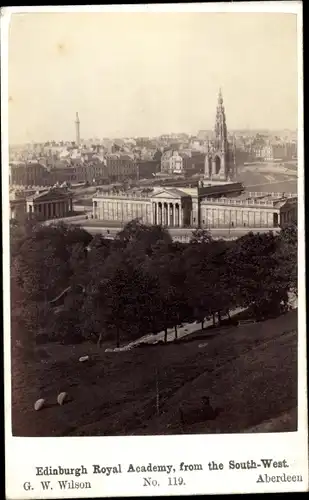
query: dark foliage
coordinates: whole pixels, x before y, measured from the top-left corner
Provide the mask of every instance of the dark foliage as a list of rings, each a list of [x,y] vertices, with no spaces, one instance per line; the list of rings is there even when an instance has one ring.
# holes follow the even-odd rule
[[[34,344],[40,338],[71,343],[87,340],[99,341],[112,338],[117,346],[146,334],[174,328],[177,339],[177,327],[184,322],[200,321],[203,328],[205,318],[213,318],[214,325],[236,307],[246,307],[251,309],[256,319],[262,319],[272,312],[287,307],[288,292],[297,292],[297,228],[293,226],[283,229],[279,235],[271,233],[250,233],[235,241],[213,241],[209,233],[201,230],[194,231],[189,244],[173,243],[168,232],[159,226],[146,226],[135,220],[127,224],[114,241],[107,240],[100,236],[93,237],[83,229],[62,224],[48,226],[32,221],[11,224],[11,274],[12,314],[12,339]],[[60,297],[60,302],[53,300]]]

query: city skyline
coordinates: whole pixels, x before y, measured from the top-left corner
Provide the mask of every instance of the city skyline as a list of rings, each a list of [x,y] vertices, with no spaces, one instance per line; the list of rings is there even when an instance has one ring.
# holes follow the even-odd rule
[[[221,86],[229,130],[246,129],[297,130],[297,41],[296,16],[292,14],[264,13],[255,14],[233,13],[102,13],[90,14],[66,13],[62,14],[35,14],[13,15],[10,28],[9,49],[9,125],[10,143],[43,142],[50,140],[75,140],[74,118],[78,109],[81,124],[80,135],[82,139],[93,137],[117,137],[156,136],[171,132],[182,132],[194,135],[200,130],[212,130],[214,126],[218,92]]]

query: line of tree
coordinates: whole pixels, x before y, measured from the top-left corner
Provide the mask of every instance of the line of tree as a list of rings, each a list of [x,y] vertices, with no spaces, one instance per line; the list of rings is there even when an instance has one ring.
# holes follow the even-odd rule
[[[203,329],[205,318],[213,318],[214,324],[229,316],[230,311],[238,307],[249,308],[256,319],[262,319],[271,313],[287,307],[289,291],[297,293],[297,229],[295,225],[285,228],[278,235],[271,232],[254,234],[250,233],[234,241],[213,240],[206,230],[193,231],[190,243],[184,244],[172,241],[169,233],[159,226],[146,226],[135,220],[127,224],[114,240],[106,239],[100,235],[92,236],[82,228],[59,223],[49,226],[32,221],[21,224],[11,221],[11,258],[12,335],[14,339],[29,343],[45,339],[71,343],[86,340],[92,340],[100,343],[106,339],[114,339],[116,346],[145,334],[165,331],[165,341],[168,328],[174,328],[176,339],[178,326],[185,322],[199,321]],[[59,296],[61,304],[53,300]]]

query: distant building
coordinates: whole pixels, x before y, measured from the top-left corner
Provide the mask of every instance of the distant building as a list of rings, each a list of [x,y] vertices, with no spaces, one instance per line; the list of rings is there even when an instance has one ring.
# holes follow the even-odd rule
[[[36,161],[21,162],[17,161],[18,162],[10,162],[9,167],[9,184],[12,186],[28,186],[41,185],[39,186],[49,185],[49,172],[47,167]]]
[[[204,171],[205,157],[205,153],[201,153],[197,151],[191,151],[191,155],[185,155],[184,156],[182,152],[179,153],[183,156],[183,169],[185,173],[189,175],[193,175],[199,173],[203,173]]]
[[[183,158],[178,151],[174,151],[174,152],[170,159],[170,172],[179,174],[183,173]]]
[[[147,179],[151,178],[160,171],[160,161],[152,160],[136,160],[136,165],[137,179]]]
[[[134,157],[133,155],[118,153],[106,155],[106,168],[107,176],[110,181],[115,182],[121,181],[132,178],[132,179],[136,179],[137,173],[137,169]]]
[[[171,165],[170,160],[173,154],[173,151],[171,150],[166,150],[168,151],[164,151],[161,157],[161,172],[164,173],[171,173]]]
[[[13,219],[19,219],[25,216],[31,217],[35,216],[40,220],[44,220],[68,216],[72,211],[72,194],[65,189],[57,188],[50,188],[52,189],[34,192],[28,191],[18,191],[10,195],[10,217]]]
[[[183,157],[187,156],[186,154],[177,150],[170,149],[170,150],[164,152],[161,157],[161,171],[162,173],[173,174],[173,173],[182,174],[184,169],[183,162]]]
[[[107,168],[105,162],[97,161],[86,162],[82,162],[78,160],[73,160],[71,159],[69,163],[65,165],[60,166],[56,168],[51,169],[50,174],[50,184],[53,185],[57,183],[61,184],[65,182],[70,184],[73,183],[78,183],[87,182],[91,183],[96,182],[103,182],[107,181],[108,177]]]
[[[287,161],[297,157],[297,147],[296,143],[288,143],[284,142],[282,143],[278,143],[268,144],[261,149],[260,154],[264,161],[274,161],[283,160]]]

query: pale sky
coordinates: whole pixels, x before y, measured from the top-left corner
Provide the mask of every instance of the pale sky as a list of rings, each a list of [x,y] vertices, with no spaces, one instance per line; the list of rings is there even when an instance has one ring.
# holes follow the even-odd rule
[[[254,128],[297,129],[297,45],[296,14],[270,13],[128,13],[106,13],[14,14],[11,21],[9,43],[9,123],[10,143],[52,140],[75,140],[74,120],[77,110],[81,119],[81,138],[100,137],[153,136],[173,132],[197,133],[201,129],[212,129],[214,125],[218,91],[221,86],[226,112],[228,129]]]

